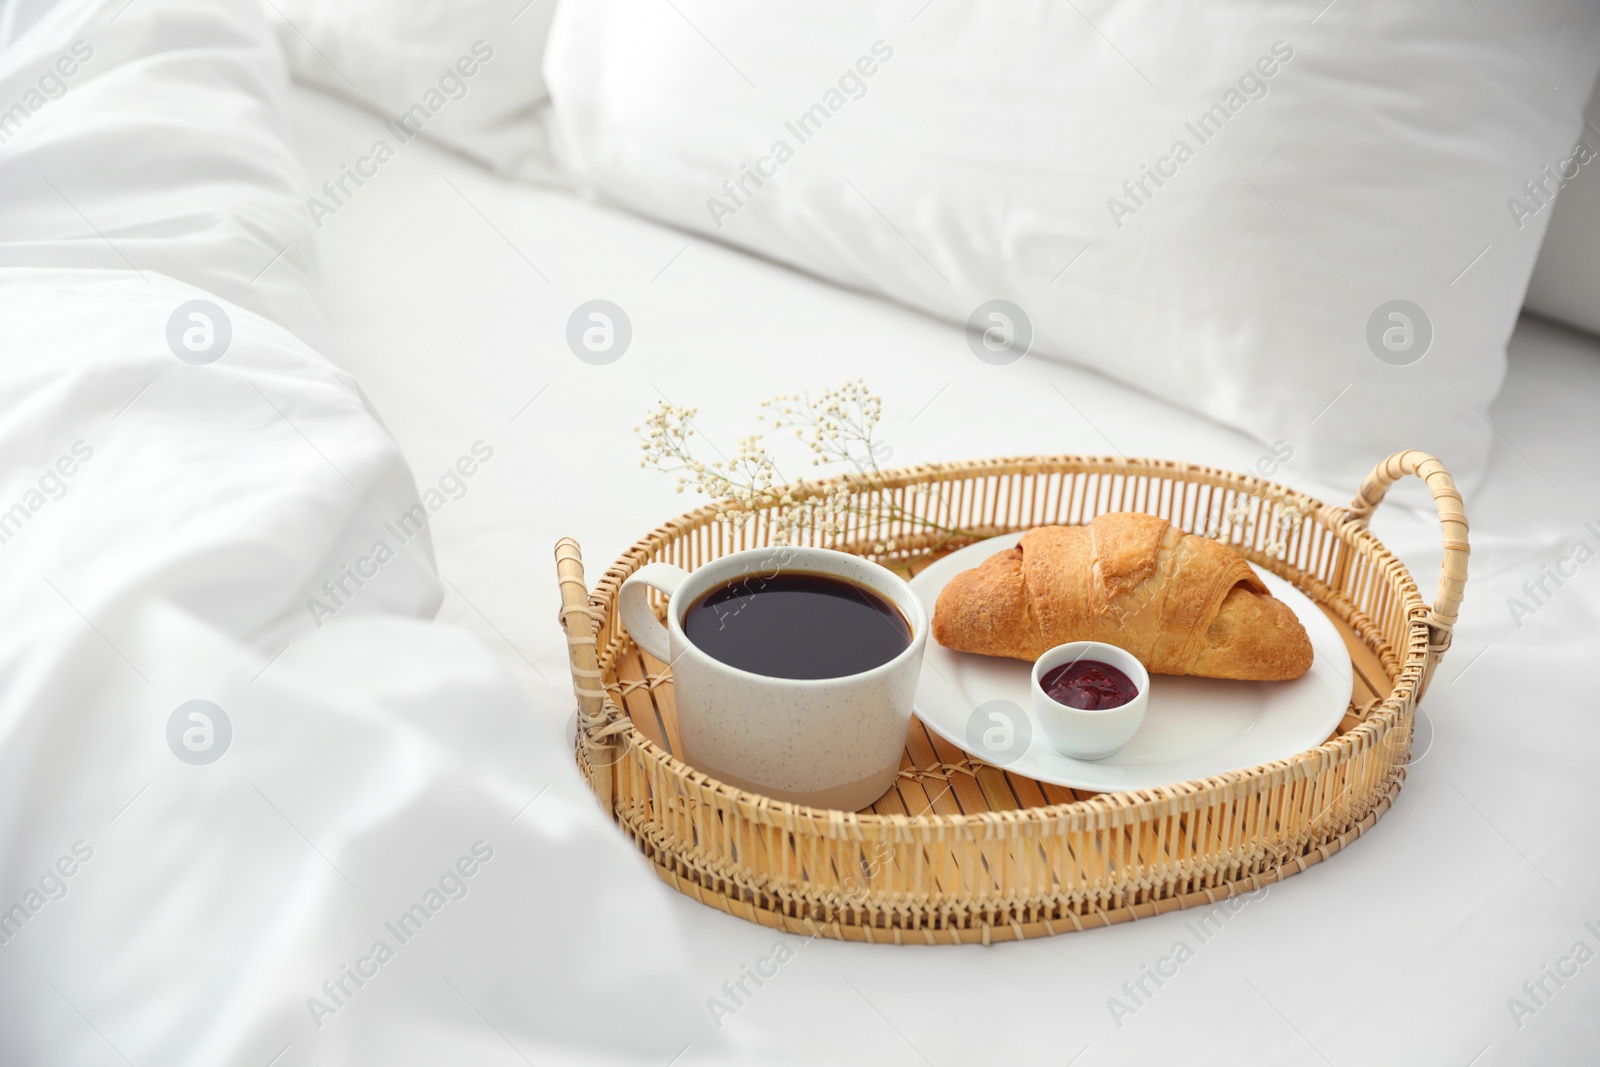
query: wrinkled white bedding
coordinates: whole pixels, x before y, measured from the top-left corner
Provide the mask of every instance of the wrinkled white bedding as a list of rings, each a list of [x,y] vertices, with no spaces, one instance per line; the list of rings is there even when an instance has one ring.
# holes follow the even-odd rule
[[[0,842],[0,994],[29,1018],[0,1036],[6,1063],[95,1062],[106,1042],[135,1063],[262,1063],[290,1044],[299,1063],[344,1063],[382,1048],[360,1017],[386,1028],[397,1000],[459,998],[449,1011],[530,1010],[545,1044],[588,1035],[606,996],[622,997],[651,971],[649,940],[635,950],[639,968],[622,977],[584,969],[596,924],[648,940],[649,899],[608,920],[616,892],[639,872],[582,795],[549,785],[572,774],[515,683],[478,641],[455,627],[428,623],[440,596],[425,532],[402,542],[418,493],[394,443],[366,408],[353,382],[281,329],[233,306],[229,353],[213,366],[185,366],[165,348],[165,318],[193,290],[152,273],[0,270],[0,320],[8,324],[8,357],[0,377],[2,602],[13,623],[0,638]],[[385,930],[479,842],[493,857],[471,881],[442,891],[467,902],[437,912],[413,949]],[[220,706],[209,724],[220,759],[194,766],[177,755],[170,719],[193,699]],[[323,990],[382,940],[396,953],[363,989]],[[60,885],[40,880],[64,854],[89,857]],[[531,901],[568,919],[548,926],[531,918]],[[312,599],[340,604],[331,621],[306,608]],[[535,962],[543,955],[569,962],[558,973]],[[387,541],[394,558],[363,565]],[[346,576],[354,570],[376,572],[357,588]]]
[[[559,534],[581,538],[594,576],[636,535],[689,503],[635,463],[629,430],[660,396],[701,406],[704,433],[720,443],[746,430],[757,398],[862,373],[885,396],[892,463],[1007,452],[1116,450],[1252,467],[1260,446],[1085,372],[1028,360],[1007,369],[977,364],[957,329],[573,198],[503,184],[426,144],[409,144],[316,234],[338,370],[305,344],[306,323],[233,298],[203,252],[139,273],[102,261],[0,269],[0,531],[14,503],[28,511],[0,547],[0,871],[0,933],[0,1062],[195,1065],[827,1062],[1278,1063],[1578,1063],[1591,1047],[1599,977],[1587,968],[1533,1013],[1513,1019],[1506,1002],[1600,923],[1600,862],[1572,842],[1593,838],[1599,725],[1589,709],[1600,590],[1588,566],[1515,622],[1506,603],[1600,518],[1598,345],[1531,320],[1515,338],[1490,477],[1472,500],[1474,571],[1456,644],[1426,702],[1435,738],[1394,809],[1363,842],[1248,905],[1136,1011],[1114,1019],[1107,1003],[1190,934],[1183,913],[1094,933],[993,948],[896,949],[787,939],[794,957],[719,1029],[706,1006],[780,939],[664,889],[602,818],[571,767],[564,731],[572,710],[549,550]],[[314,184],[370,141],[375,118],[299,92],[290,111],[298,152]],[[580,363],[561,340],[571,308],[597,296],[622,304],[634,322],[634,347],[608,368]],[[325,617],[306,606],[346,577],[431,488],[439,494],[427,521],[442,583],[417,536]],[[176,305],[203,296],[224,307],[234,333],[224,359],[199,367],[175,359],[164,330]],[[215,763],[186,762],[167,733],[175,710],[196,698],[224,708],[233,736]],[[1376,525],[1429,586],[1438,555],[1432,517],[1385,507]],[[137,0],[115,22],[140,28],[174,3]],[[1276,475],[1338,500],[1354,488],[1305,483],[1291,463]],[[58,233],[91,250],[87,227],[62,216]],[[1515,700],[1500,684],[1523,670]]]
[[[131,6],[93,1],[59,6],[0,62],[0,98],[18,97],[76,39],[91,53],[71,85],[0,144],[0,604],[9,622],[0,637],[0,1063],[321,1064],[511,1055],[488,1019],[503,1019],[520,1053],[546,1063],[585,1060],[683,1042],[692,999],[661,987],[675,953],[662,902],[623,893],[643,869],[580,791],[561,745],[504,668],[466,631],[430,621],[441,599],[427,528],[458,482],[493,453],[465,442],[470,464],[420,487],[353,379],[307,345],[322,317],[305,279],[310,222],[287,192],[304,184],[298,164],[271,130],[282,122],[280,62],[254,5],[155,0]],[[639,1021],[630,1031],[605,1024],[617,1004]],[[164,136],[172,157],[140,158]],[[270,263],[276,240],[299,243]],[[625,945],[630,967],[610,966]]]

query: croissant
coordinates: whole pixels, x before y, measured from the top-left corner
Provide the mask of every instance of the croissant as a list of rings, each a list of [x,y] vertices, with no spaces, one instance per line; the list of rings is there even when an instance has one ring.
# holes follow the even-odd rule
[[[1057,644],[1088,639],[1113,644],[1135,655],[1153,673],[1245,680],[1291,680],[1307,672],[1314,655],[1305,629],[1288,606],[1273,597],[1245,560],[1231,549],[1211,539],[1187,533],[1156,516],[1125,512],[1099,515],[1088,525],[1039,527],[1024,534],[1019,544],[954,577],[938,595],[932,634],[941,645],[960,651],[1032,660]]]

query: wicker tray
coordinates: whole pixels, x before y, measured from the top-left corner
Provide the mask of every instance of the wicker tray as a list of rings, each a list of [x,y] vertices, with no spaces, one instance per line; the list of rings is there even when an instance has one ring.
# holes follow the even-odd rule
[[[1275,484],[1219,470],[1163,461],[1062,456],[992,460],[906,469],[854,487],[864,498],[883,493],[907,512],[984,537],[1050,523],[1080,524],[1105,511],[1137,510],[1159,515],[1190,531],[1217,534],[1253,561],[1292,581],[1333,619],[1349,646],[1355,671],[1355,697],[1335,734],[1318,747],[1281,761],[1154,790],[1099,795],[1038,782],[970,759],[913,719],[900,778],[889,793],[860,814],[783,803],[721,783],[676,759],[676,718],[669,670],[638,650],[619,624],[614,603],[620,583],[643,565],[664,559],[688,570],[722,553],[768,544],[765,523],[729,529],[706,507],[671,521],[635,544],[588,590],[576,542],[563,538],[555,550],[578,704],[577,762],[602,803],[670,885],[708,905],[769,927],[862,942],[987,943],[1096,927],[1219,900],[1269,884],[1324,860],[1367,831],[1388,808],[1405,778],[1415,706],[1449,643],[1466,578],[1467,526],[1460,496],[1442,463],[1412,450],[1393,455],[1377,467],[1348,509],[1332,507]],[[1426,479],[1443,524],[1444,558],[1436,605],[1427,606],[1406,568],[1368,530],[1368,520],[1390,485],[1406,474]],[[916,522],[872,520],[833,545],[870,556],[906,575],[970,540],[919,531]],[[873,554],[870,547],[893,539],[895,551]]]

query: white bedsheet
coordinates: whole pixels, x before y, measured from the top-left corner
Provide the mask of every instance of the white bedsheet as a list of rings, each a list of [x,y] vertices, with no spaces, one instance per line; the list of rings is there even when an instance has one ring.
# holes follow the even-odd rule
[[[1507,601],[1581,539],[1600,549],[1600,342],[1530,319],[1516,332],[1505,393],[1489,413],[1498,436],[1489,478],[1467,503],[1473,527],[1472,576],[1455,643],[1424,705],[1435,737],[1394,808],[1365,840],[1248,906],[1133,1015],[1114,1020],[1108,1001],[1189,933],[1192,911],[1075,936],[982,949],[810,944],[719,1031],[704,1002],[773,946],[774,934],[669,893],[679,986],[695,1002],[684,1065],[731,1054],[753,1062],[980,1063],[1589,1063],[1600,1028],[1600,963],[1589,964],[1538,1007],[1522,988],[1583,941],[1600,950],[1600,864],[1595,849],[1600,721],[1590,710],[1600,674],[1592,651],[1600,618],[1600,565],[1585,566],[1518,627]],[[883,432],[897,463],[981,455],[1061,451],[1158,455],[1247,469],[1262,450],[1241,436],[1082,371],[1031,359],[1003,369],[978,363],[958,329],[567,195],[509,186],[421,144],[409,146],[319,232],[326,306],[344,356],[426,485],[476,439],[492,441],[496,458],[433,526],[446,593],[442,617],[477,631],[529,685],[549,744],[572,713],[550,549],[561,534],[581,540],[592,579],[641,532],[693,503],[636,463],[631,428],[661,397],[699,406],[702,431],[724,447],[748,427],[758,398],[862,374],[887,400]],[[373,136],[369,117],[307,93],[295,96],[296,135],[314,182]],[[633,321],[633,347],[610,367],[580,363],[562,341],[568,313],[597,296],[620,303]],[[1434,516],[1385,505],[1374,524],[1430,591],[1440,555]],[[1275,476],[1342,503],[1356,487],[1307,483],[1291,462]],[[662,891],[642,869],[617,894],[642,906]],[[527,1023],[509,1004],[501,1028]],[[1514,1019],[1509,997],[1537,1009]],[[461,1021],[462,1041],[483,1024]]]

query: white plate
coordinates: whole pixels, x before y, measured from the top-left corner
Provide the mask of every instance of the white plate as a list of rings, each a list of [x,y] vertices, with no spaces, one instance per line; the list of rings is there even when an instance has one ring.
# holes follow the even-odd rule
[[[1285,758],[1323,743],[1337,726],[1351,701],[1353,677],[1350,655],[1332,622],[1291,583],[1256,567],[1271,593],[1290,607],[1304,626],[1314,650],[1314,664],[1302,678],[1286,682],[1250,682],[1152,675],[1147,716],[1132,741],[1100,761],[1077,760],[1056,752],[1032,722],[1012,726],[1017,735],[1031,731],[1027,748],[1001,764],[1008,770],[1049,783],[1097,791],[1121,791],[1155,788]],[[980,737],[992,711],[1026,716],[1030,703],[1030,662],[956,652],[929,639],[916,698],[916,712],[929,729],[968,752],[997,764],[968,741],[968,730],[976,720]],[[910,582],[932,617],[939,592],[957,574],[1018,543],[1021,534],[1009,534],[970,545],[930,565]],[[978,711],[991,701],[1008,701],[1014,709],[998,705]]]

